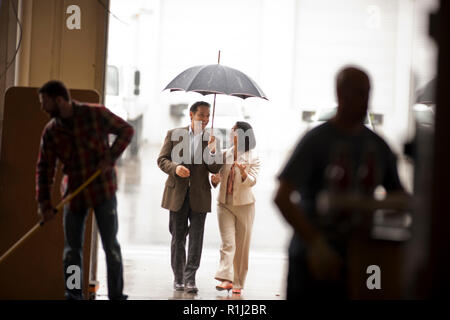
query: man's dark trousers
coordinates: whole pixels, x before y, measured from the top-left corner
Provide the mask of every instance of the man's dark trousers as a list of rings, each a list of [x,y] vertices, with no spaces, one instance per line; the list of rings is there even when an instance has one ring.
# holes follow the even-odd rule
[[[171,264],[176,283],[195,284],[195,278],[196,272],[199,267],[201,258],[203,242],[204,228],[206,213],[193,212],[190,207],[189,194],[188,188],[184,202],[180,210],[176,212],[170,210],[169,229],[172,236],[171,247]],[[186,251],[185,247],[187,234],[189,237],[188,256],[186,262]]]
[[[118,226],[117,205],[116,195],[93,208],[95,215],[106,257],[107,267],[108,293],[109,299],[123,299],[123,267],[121,249],[117,239]],[[82,256],[86,218],[88,213],[88,209],[72,212],[66,204],[64,211],[64,216],[63,220],[65,241],[63,257],[64,273],[66,288],[66,299],[84,299],[81,288],[75,288],[71,289],[67,287],[67,282],[69,275],[67,271],[70,265],[78,266],[82,271]],[[81,280],[83,278],[81,271]]]

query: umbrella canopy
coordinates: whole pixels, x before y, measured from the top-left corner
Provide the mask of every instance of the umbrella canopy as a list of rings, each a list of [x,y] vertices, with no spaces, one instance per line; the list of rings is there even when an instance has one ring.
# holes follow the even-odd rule
[[[197,92],[204,95],[213,94],[224,94],[238,97],[244,99],[251,97],[256,97],[268,100],[265,94],[255,82],[241,71],[219,64],[214,64],[212,65],[204,65],[191,67],[184,71],[175,78],[166,86],[164,90],[169,89],[172,91],[186,91]]]

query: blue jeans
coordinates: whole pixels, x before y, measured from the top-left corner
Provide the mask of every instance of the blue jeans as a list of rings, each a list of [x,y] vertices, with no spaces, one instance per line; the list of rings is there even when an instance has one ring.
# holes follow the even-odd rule
[[[123,266],[120,246],[116,237],[118,230],[117,201],[115,196],[94,208],[93,207],[104,250],[106,256],[109,299],[121,299],[124,297],[122,293],[123,289]],[[71,212],[67,204],[64,209],[64,216],[63,220],[65,244],[64,242],[63,263],[66,294],[65,295],[67,299],[83,299],[82,288],[69,288],[68,281],[73,285],[73,272],[67,272],[70,266],[78,266],[80,271],[80,283],[82,283],[82,261],[83,253],[82,253],[84,238],[85,225],[88,209],[77,212]]]

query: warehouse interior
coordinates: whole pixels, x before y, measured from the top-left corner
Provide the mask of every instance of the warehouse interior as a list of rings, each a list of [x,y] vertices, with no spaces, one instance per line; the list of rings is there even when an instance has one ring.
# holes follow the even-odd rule
[[[35,194],[35,171],[41,133],[49,118],[40,111],[37,89],[50,79],[63,80],[75,100],[104,104],[132,124],[138,134],[118,165],[120,230],[119,235],[125,259],[125,288],[130,299],[228,299],[228,295],[215,293],[213,276],[207,273],[217,265],[219,238],[214,208],[206,223],[204,260],[199,275],[200,294],[196,297],[172,293],[169,254],[168,216],[160,206],[164,176],[156,166],[156,158],[167,130],[185,123],[187,106],[200,99],[213,103],[212,96],[200,96],[194,93],[169,93],[162,90],[172,77],[192,65],[216,63],[218,50],[222,50],[222,61],[252,74],[269,95],[269,102],[218,96],[218,106],[228,107],[254,123],[267,169],[261,173],[265,183],[258,187],[260,218],[255,225],[251,259],[254,263],[249,275],[250,288],[243,299],[283,299],[286,285],[286,249],[291,230],[278,212],[273,200],[279,170],[293,150],[294,142],[312,126],[311,116],[334,103],[332,81],[338,67],[350,61],[369,66],[375,88],[372,100],[372,120],[398,157],[400,176],[411,198],[401,206],[407,221],[399,229],[387,225],[377,240],[355,246],[354,265],[361,264],[350,285],[353,299],[426,299],[447,297],[450,286],[450,243],[447,230],[450,218],[447,200],[450,177],[449,127],[445,121],[450,115],[450,36],[450,3],[444,0],[344,1],[338,5],[329,0],[292,0],[281,3],[271,0],[234,1],[176,0],[129,1],[115,0],[0,0],[0,256],[39,222]],[[62,257],[64,239],[61,214],[57,216],[0,264],[0,300],[64,300]],[[107,299],[105,262],[95,220],[90,214],[86,227],[83,257],[83,292],[89,299]],[[377,292],[365,290],[365,265],[378,261],[384,271],[383,290]],[[122,93],[113,93],[119,79],[134,89],[133,111],[121,109],[125,100],[118,100]],[[52,195],[55,205],[62,199],[58,187],[63,174],[58,170]],[[196,17],[205,17],[205,23],[213,26],[202,36],[198,34],[205,26],[197,22]],[[423,122],[417,117],[423,110],[432,112],[432,120]],[[358,12],[364,12],[364,29],[358,30]],[[262,285],[259,280],[267,270],[275,270]],[[273,123],[273,108],[285,118]],[[285,131],[269,132],[268,126]],[[340,23],[342,17],[350,17],[349,21]]]

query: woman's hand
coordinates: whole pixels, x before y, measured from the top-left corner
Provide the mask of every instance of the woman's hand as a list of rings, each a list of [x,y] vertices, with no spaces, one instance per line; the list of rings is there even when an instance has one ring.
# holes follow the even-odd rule
[[[211,181],[215,187],[216,186],[221,182],[221,179],[220,174],[213,174],[211,177]]]
[[[246,181],[244,180],[247,178],[247,174],[245,170],[246,166],[247,165],[241,164],[240,164],[236,161],[235,160],[235,165],[240,171],[242,179],[242,181]]]
[[[215,136],[213,136],[211,135],[209,140],[208,143],[208,148],[209,148],[211,153],[214,154],[215,154],[216,150],[216,141]]]

